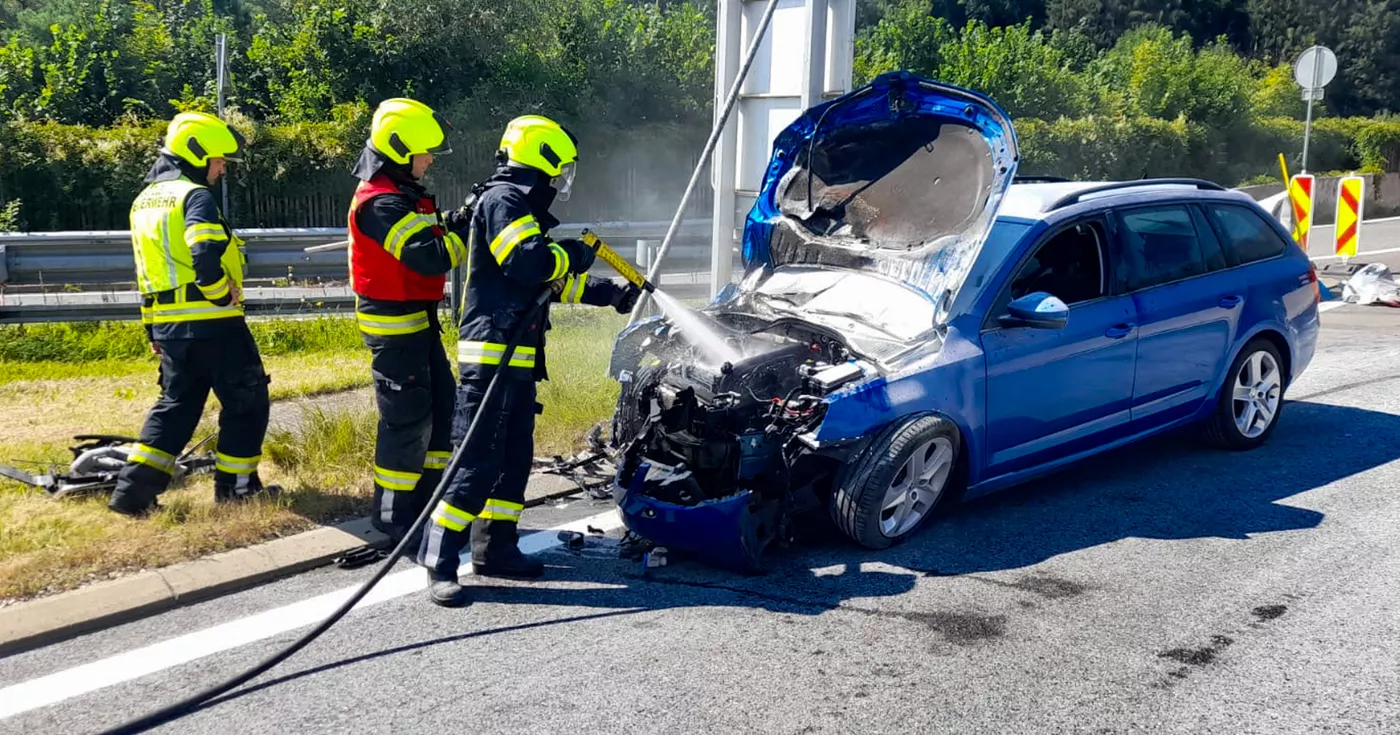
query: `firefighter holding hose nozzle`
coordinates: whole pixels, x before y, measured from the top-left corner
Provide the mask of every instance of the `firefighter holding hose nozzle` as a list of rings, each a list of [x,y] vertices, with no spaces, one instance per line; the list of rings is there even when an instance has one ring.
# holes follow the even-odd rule
[[[364,342],[372,352],[371,367],[379,418],[373,467],[375,494],[371,523],[398,544],[423,510],[451,456],[450,438],[455,390],[451,366],[443,347],[437,311],[445,291],[446,274],[465,259],[465,217],[458,212],[439,213],[433,198],[420,182],[434,156],[451,152],[445,136],[451,127],[439,114],[417,100],[396,97],[380,103],[372,119],[370,136],[352,174],[360,179],[349,210],[351,288],[356,295],[356,319]]]
[[[471,202],[458,352],[460,378],[452,423],[452,442],[459,443],[479,408],[491,379],[500,372],[499,400],[482,418],[481,441],[464,449],[463,465],[450,479],[445,496],[433,510],[416,561],[429,570],[431,601],[454,608],[470,603],[458,580],[459,554],[470,544],[474,572],[488,577],[535,578],[543,574],[543,563],[519,551],[517,532],[532,464],[535,416],[544,409],[536,400],[536,382],[546,379],[544,333],[549,327],[547,307],[533,316],[531,304],[545,287],[553,289],[550,301],[612,307],[622,314],[630,313],[641,291],[586,275],[595,259],[594,247],[576,239],[553,240],[547,233],[560,222],[549,213],[554,200],[566,201],[571,193],[578,155],[576,137],[552,120],[531,114],[510,121],[500,143],[495,174],[474,189]],[[526,318],[532,320],[508,364],[501,364],[507,339]]]

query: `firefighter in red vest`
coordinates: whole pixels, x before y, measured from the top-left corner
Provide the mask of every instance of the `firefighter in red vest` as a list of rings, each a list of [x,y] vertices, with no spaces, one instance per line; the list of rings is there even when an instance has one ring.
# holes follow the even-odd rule
[[[351,286],[356,296],[356,318],[364,341],[372,353],[371,365],[379,418],[373,469],[375,490],[372,523],[398,543],[422,510],[450,460],[455,378],[441,341],[438,308],[444,294],[447,273],[463,261],[466,249],[462,234],[470,221],[456,212],[440,213],[433,198],[419,182],[435,156],[451,152],[445,137],[451,126],[428,106],[411,99],[396,98],[383,101],[373,116],[370,136],[353,172],[360,179],[349,212]]]

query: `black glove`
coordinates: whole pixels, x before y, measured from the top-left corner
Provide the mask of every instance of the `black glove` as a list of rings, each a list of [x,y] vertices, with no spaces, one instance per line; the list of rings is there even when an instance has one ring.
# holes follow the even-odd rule
[[[445,224],[448,231],[457,233],[462,236],[469,230],[473,211],[465,207],[443,213]]]
[[[636,304],[641,292],[641,290],[634,285],[629,283],[624,287],[615,288],[611,301],[611,304],[619,314],[630,314]]]
[[[563,248],[569,257],[568,273],[579,274],[586,273],[596,260],[596,254],[593,249],[578,239],[563,239],[555,242]]]

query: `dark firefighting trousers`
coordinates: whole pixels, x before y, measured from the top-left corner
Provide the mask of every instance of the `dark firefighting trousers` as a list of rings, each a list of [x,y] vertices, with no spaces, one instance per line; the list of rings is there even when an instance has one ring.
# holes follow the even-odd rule
[[[536,385],[533,379],[514,379],[504,375],[493,409],[483,417],[471,447],[466,448],[463,460],[450,481],[445,496],[435,508],[419,549],[417,562],[442,579],[455,579],[461,553],[470,542],[474,564],[486,564],[518,554],[517,528],[524,505],[525,492],[533,464],[533,438],[536,415],[540,408],[536,401]],[[462,441],[481,404],[490,380],[465,380],[457,389],[456,409],[452,420],[452,441],[455,446]]]
[[[216,338],[156,340],[160,351],[159,383],[163,391],[140,432],[139,442],[120,474],[110,504],[129,511],[148,510],[171,482],[176,460],[191,439],[203,413],[209,392],[213,391],[221,405],[216,453],[215,489],[217,500],[230,500],[262,490],[257,470],[270,410],[267,376],[253,337],[244,323]]]
[[[453,415],[455,379],[440,338],[440,331],[436,328],[405,335],[385,336],[363,335],[372,352],[371,366],[379,418],[373,470],[375,488],[372,524],[397,542],[413,523],[436,488],[451,456],[450,440]]]

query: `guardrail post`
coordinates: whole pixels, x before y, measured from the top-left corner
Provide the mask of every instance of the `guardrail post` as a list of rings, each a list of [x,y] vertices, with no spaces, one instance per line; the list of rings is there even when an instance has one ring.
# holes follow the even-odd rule
[[[636,240],[636,255],[637,265],[644,271],[650,270],[657,245],[656,241],[643,239]]]

